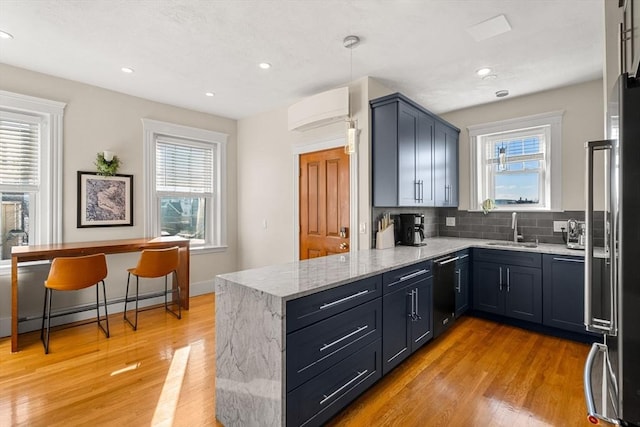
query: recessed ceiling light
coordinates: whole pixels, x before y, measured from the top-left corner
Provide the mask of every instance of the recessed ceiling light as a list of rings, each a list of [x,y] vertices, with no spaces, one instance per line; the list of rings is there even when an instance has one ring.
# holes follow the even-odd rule
[[[271,68],[271,64],[266,62],[263,62],[259,64],[259,67],[262,69],[266,69],[264,70]]]
[[[7,32],[0,30],[0,39],[12,39],[14,38],[13,35]]]
[[[134,72],[134,69],[129,67],[122,67],[121,70],[122,72],[130,74]]]
[[[492,80],[497,78],[497,75],[495,74],[487,74],[482,77],[483,80]]]
[[[213,92],[207,92],[204,94],[208,97],[212,97],[215,96],[215,93]]]
[[[476,74],[481,77],[489,74],[493,71],[490,69],[492,68],[484,67],[477,70],[476,69]]]
[[[495,92],[496,97],[501,98],[501,97],[505,97],[509,95],[509,91],[507,90],[499,90]]]

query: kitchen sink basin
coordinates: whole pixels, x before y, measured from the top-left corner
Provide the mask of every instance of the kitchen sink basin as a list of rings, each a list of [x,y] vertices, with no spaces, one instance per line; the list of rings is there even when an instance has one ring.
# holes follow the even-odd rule
[[[491,242],[487,243],[488,245],[493,246],[515,247],[517,247],[534,248],[538,246],[538,242],[519,242],[506,241],[502,242]]]

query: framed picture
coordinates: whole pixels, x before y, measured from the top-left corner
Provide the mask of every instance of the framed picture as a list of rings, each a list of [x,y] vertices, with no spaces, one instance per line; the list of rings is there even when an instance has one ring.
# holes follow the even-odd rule
[[[77,171],[78,181],[77,222],[77,228],[92,227],[123,226],[133,226],[133,175],[124,175],[118,174],[111,176],[100,175],[94,172]]]

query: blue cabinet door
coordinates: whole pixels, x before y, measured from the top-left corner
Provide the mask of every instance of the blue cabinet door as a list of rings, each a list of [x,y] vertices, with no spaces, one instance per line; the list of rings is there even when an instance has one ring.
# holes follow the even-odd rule
[[[503,286],[505,292],[505,315],[510,317],[535,323],[542,323],[542,273],[540,269],[536,268],[507,265],[503,269],[504,273]]]
[[[474,286],[473,298],[474,304],[474,309],[495,314],[503,315],[505,311],[505,306],[503,288],[504,287],[502,273],[503,267],[497,263],[478,262],[474,262],[473,282]]]
[[[411,332],[411,352],[415,351],[433,337],[433,315],[432,311],[433,303],[433,276],[421,281],[410,287],[414,292],[415,315],[411,320],[410,324]]]
[[[411,290],[407,286],[390,293],[383,295],[383,324],[382,328],[383,344],[383,354],[382,365],[383,375],[388,372],[408,357],[411,352],[411,330],[409,324],[411,321],[410,317],[411,309]]]
[[[584,257],[549,255],[543,255],[543,262],[543,321],[545,325],[585,334],[584,317]]]

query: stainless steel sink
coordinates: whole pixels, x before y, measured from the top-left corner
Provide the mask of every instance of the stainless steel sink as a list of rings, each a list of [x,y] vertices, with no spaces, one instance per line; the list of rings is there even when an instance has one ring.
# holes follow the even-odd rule
[[[487,243],[487,245],[494,246],[515,247],[517,247],[534,248],[538,246],[538,242],[518,242],[507,241],[503,242],[491,242]]]

